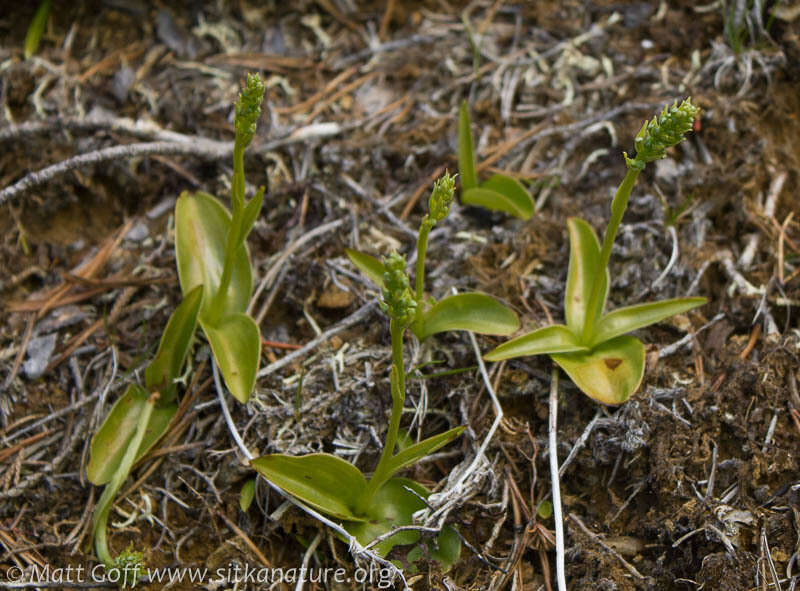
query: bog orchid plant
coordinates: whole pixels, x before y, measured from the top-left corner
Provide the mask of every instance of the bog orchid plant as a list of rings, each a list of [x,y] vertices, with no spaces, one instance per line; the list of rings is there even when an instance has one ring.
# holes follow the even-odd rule
[[[114,405],[93,439],[87,472],[90,482],[106,487],[94,511],[92,529],[98,558],[108,567],[141,562],[141,554],[128,550],[115,559],[109,551],[106,531],[109,514],[115,497],[134,465],[166,432],[177,410],[177,387],[199,323],[206,336],[229,389],[238,400],[246,402],[254,386],[260,358],[260,332],[255,322],[246,312],[252,289],[252,276],[246,240],[260,210],[264,193],[262,187],[249,202],[245,202],[243,153],[254,136],[265,86],[257,76],[248,76],[247,83],[236,104],[235,116],[234,173],[232,183],[232,214],[214,197],[206,193],[182,194],[176,203],[176,257],[179,277],[184,297],[168,321],[155,356],[144,372],[144,388],[134,382]]]
[[[246,86],[236,103],[231,212],[214,196],[201,192],[192,193],[184,192],[177,201],[175,213],[176,255],[179,278],[184,295],[201,286],[204,294],[199,314],[199,323],[209,343],[215,359],[221,370],[226,385],[235,398],[243,403],[247,401],[254,387],[260,359],[261,347],[260,331],[255,321],[247,312],[252,293],[252,273],[246,241],[260,211],[264,195],[264,186],[259,189],[250,201],[245,201],[244,151],[253,139],[260,114],[265,87],[257,75],[248,75]]]
[[[263,456],[252,461],[251,465],[269,480],[316,509],[340,520],[347,531],[363,544],[368,544],[380,536],[385,536],[374,548],[383,557],[395,546],[414,544],[419,540],[419,532],[407,529],[388,536],[394,528],[412,524],[412,514],[424,508],[429,490],[411,479],[394,476],[400,471],[439,449],[457,437],[465,429],[460,426],[405,447],[399,436],[406,391],[406,372],[404,364],[403,346],[405,331],[409,329],[420,339],[445,330],[470,330],[483,333],[509,335],[519,327],[519,321],[513,312],[489,296],[481,293],[460,294],[445,298],[437,303],[424,301],[424,267],[428,236],[434,225],[448,214],[453,198],[455,178],[447,175],[435,184],[429,203],[430,212],[422,220],[417,243],[416,289],[412,291],[404,257],[395,252],[382,260],[349,249],[348,254],[352,261],[381,288],[381,308],[389,318],[392,358],[390,378],[392,409],[383,449],[376,468],[369,479],[354,465],[334,455],[319,453],[296,457],[278,454]],[[429,545],[429,555],[447,566],[459,558],[460,540],[452,528],[444,527],[438,536],[436,547]],[[422,550],[418,546],[409,552],[406,558],[410,562]]]
[[[616,405],[626,401],[639,386],[644,375],[644,347],[640,340],[625,334],[704,304],[707,300],[701,297],[680,298],[623,307],[604,314],[609,285],[608,264],[613,244],[634,185],[639,174],[649,162],[665,157],[667,149],[683,140],[686,133],[691,130],[697,110],[689,99],[665,108],[659,116],[644,124],[635,139],[636,154],[633,159],[624,154],[627,172],[612,201],[610,220],[601,246],[595,233],[587,222],[578,218],[569,218],[570,256],[564,302],[566,325],[547,326],[502,344],[484,357],[494,361],[529,355],[548,354],[586,395],[602,403]]]
[[[514,178],[501,174],[495,174],[482,184],[478,184],[470,118],[467,103],[463,101],[459,112],[458,131],[458,149],[459,171],[462,189],[461,199],[464,204],[480,206],[488,209],[502,211],[524,220],[529,219],[534,212],[534,202],[529,192]]]

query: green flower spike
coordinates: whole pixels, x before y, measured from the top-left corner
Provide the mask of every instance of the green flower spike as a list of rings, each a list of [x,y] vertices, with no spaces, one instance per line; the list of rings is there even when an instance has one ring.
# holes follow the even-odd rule
[[[430,226],[432,226],[445,218],[449,213],[453,201],[455,188],[455,177],[446,172],[444,176],[435,182],[429,201],[429,214],[425,216],[425,220],[430,220]]]
[[[236,104],[235,123],[235,144],[242,149],[246,148],[251,142],[255,133],[258,120],[261,114],[261,105],[265,89],[265,85],[257,74],[248,74],[246,86],[240,94]]]
[[[380,307],[390,318],[401,326],[406,327],[414,317],[417,304],[410,289],[409,279],[405,270],[406,266],[405,258],[394,251],[389,257],[384,257],[383,263],[386,270],[383,276],[383,300]]]
[[[697,114],[698,108],[691,104],[691,99],[687,98],[679,106],[676,100],[671,107],[665,107],[661,114],[643,125],[635,139],[636,156],[632,160],[625,154],[627,167],[642,170],[645,164],[665,157],[667,149],[682,141],[686,133],[692,130],[693,122]]]

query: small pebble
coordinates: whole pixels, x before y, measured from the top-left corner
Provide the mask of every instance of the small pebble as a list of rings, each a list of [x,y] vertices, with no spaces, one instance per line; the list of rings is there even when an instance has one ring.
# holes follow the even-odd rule
[[[125,239],[131,241],[135,242],[139,242],[145,239],[149,234],[149,229],[147,225],[143,221],[139,221],[131,227],[131,228],[125,236]]]
[[[50,334],[33,338],[28,345],[27,352],[28,358],[23,365],[22,369],[27,378],[33,380],[42,376],[49,362],[55,348],[57,333]]]

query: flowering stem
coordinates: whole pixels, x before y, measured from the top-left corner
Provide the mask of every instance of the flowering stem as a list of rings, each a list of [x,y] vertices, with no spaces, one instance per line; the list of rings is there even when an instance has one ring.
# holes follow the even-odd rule
[[[414,333],[421,334],[423,330],[424,296],[424,269],[426,254],[428,243],[428,237],[433,224],[427,214],[421,224],[418,236],[417,245],[417,254],[415,284],[416,289],[415,296],[416,306],[414,321]]]
[[[403,337],[405,330],[404,326],[393,318],[390,323],[393,363],[391,375],[392,412],[383,450],[377,466],[359,500],[357,509],[359,513],[363,514],[369,506],[375,494],[391,475],[389,471],[389,464],[393,456],[398,436],[400,423],[405,397],[405,374],[403,356]]]
[[[209,315],[206,321],[213,326],[217,324],[221,318],[232,277],[236,252],[246,237],[242,235],[244,230],[243,225],[245,200],[244,151],[252,141],[260,115],[264,91],[264,86],[258,75],[248,75],[246,86],[240,94],[235,107],[235,137],[233,155],[232,202],[232,218],[226,241],[226,250],[222,275],[211,305]]]

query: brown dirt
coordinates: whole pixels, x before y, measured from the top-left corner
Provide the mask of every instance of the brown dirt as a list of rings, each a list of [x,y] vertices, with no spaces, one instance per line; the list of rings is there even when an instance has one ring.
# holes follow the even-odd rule
[[[612,258],[610,306],[691,294],[709,297],[706,307],[638,332],[648,347],[648,369],[640,391],[619,409],[599,408],[564,378],[560,390],[559,457],[562,462],[598,411],[596,426],[561,481],[566,535],[568,589],[703,591],[772,589],[771,561],[785,590],[798,584],[800,536],[798,349],[800,218],[796,190],[800,177],[800,43],[794,23],[775,18],[767,38],[747,42],[739,57],[725,44],[721,9],[699,11],[689,2],[473,2],[467,12],[448,2],[344,2],[151,4],[135,1],[56,3],[36,59],[23,61],[21,48],[35,2],[0,16],[1,130],[26,122],[51,121],[47,132],[1,140],[0,187],[76,154],[134,141],[124,130],[68,128],[67,120],[100,110],[188,135],[230,141],[231,106],[246,71],[259,70],[268,81],[268,107],[247,163],[249,183],[269,185],[264,212],[249,240],[257,279],[284,267],[257,302],[256,311],[278,290],[260,329],[267,340],[302,345],[375,298],[344,256],[345,246],[384,254],[392,244],[410,252],[413,241],[397,219],[413,230],[424,212],[431,178],[441,166],[455,170],[456,111],[462,99],[470,99],[479,162],[504,142],[536,128],[543,133],[518,143],[492,166],[520,176],[544,205],[528,222],[459,206],[430,242],[428,290],[440,297],[452,287],[486,290],[516,308],[527,329],[560,320],[568,251],[565,219],[577,214],[601,230],[638,126],[667,102],[690,94],[703,110],[698,131],[669,157],[682,174],[651,165],[637,185]],[[0,452],[0,582],[15,568],[96,564],[85,544],[87,519],[99,493],[85,479],[87,442],[106,410],[150,353],[179,295],[174,267],[170,199],[193,188],[226,195],[230,162],[179,156],[151,156],[79,168],[0,206],[0,282],[4,312],[0,321],[1,405],[5,451]],[[149,473],[112,516],[114,523],[152,503],[152,517],[109,529],[113,549],[143,548],[148,565],[215,568],[259,563],[245,537],[275,566],[297,567],[316,533],[325,534],[309,565],[353,567],[345,545],[294,508],[271,520],[281,501],[261,486],[249,512],[239,510],[239,490],[252,473],[239,462],[203,364],[185,422],[169,445],[136,468],[134,479]],[[551,491],[546,445],[550,360],[527,357],[492,369],[506,417],[489,447],[486,476],[448,519],[482,555],[463,549],[461,559],[447,574],[431,561],[409,578],[414,589],[556,589],[551,520],[524,517]],[[388,407],[388,323],[376,310],[366,322],[343,331],[304,359],[259,380],[252,403],[232,410],[251,450],[294,454],[359,447],[358,466],[370,471],[379,450],[369,431],[382,432]],[[476,371],[425,381],[429,412],[421,432],[431,434],[463,422],[471,431],[437,460],[412,468],[411,476],[437,490],[456,466],[469,460],[493,421],[491,406]],[[434,371],[475,365],[470,343],[463,334],[447,334],[407,350],[414,362],[443,361]],[[78,339],[75,351],[37,378],[15,364],[30,336],[57,335],[52,361]],[[259,146],[320,121],[339,123],[341,133],[258,151]],[[43,313],[20,305],[51,295],[61,285],[90,296]],[[135,231],[109,249],[91,282],[73,277],[130,220]],[[670,258],[672,243],[664,221],[674,218],[681,255],[666,280],[653,285]],[[276,260],[301,236],[335,219],[343,223]],[[477,76],[462,15],[481,40]],[[688,346],[659,361],[658,350],[692,333]],[[284,348],[266,348],[264,366],[288,354]],[[409,404],[421,400],[423,385],[410,382]],[[418,190],[424,198],[403,214]],[[484,352],[500,341],[482,337]],[[334,378],[330,363],[344,363]]]

